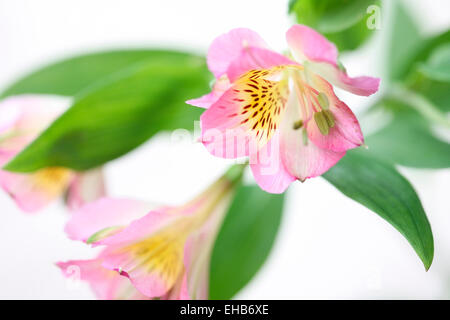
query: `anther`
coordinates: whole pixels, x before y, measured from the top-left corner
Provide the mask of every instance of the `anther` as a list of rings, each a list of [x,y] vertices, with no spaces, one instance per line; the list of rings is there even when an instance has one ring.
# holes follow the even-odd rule
[[[325,93],[321,92],[320,91],[317,98],[320,105],[324,110],[327,110],[329,107],[329,102],[328,98]]]
[[[329,131],[329,126],[326,117],[323,112],[316,112],[314,115],[314,120],[322,135],[328,135]]]
[[[295,130],[296,130],[300,129],[303,125],[303,120],[299,120],[295,122],[294,121],[293,128]]]
[[[324,110],[323,113],[326,119],[328,126],[328,127],[333,128],[335,126],[335,122],[334,117],[331,111],[329,110]]]

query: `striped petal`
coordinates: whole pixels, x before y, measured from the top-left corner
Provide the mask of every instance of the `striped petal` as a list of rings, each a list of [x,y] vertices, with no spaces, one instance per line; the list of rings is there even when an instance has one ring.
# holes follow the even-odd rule
[[[246,156],[255,152],[267,143],[277,128],[283,112],[289,91],[287,81],[283,78],[283,67],[277,67],[266,70],[252,70],[242,75],[222,97],[201,115],[202,135],[202,141],[210,153],[216,156],[226,158],[234,158]]]

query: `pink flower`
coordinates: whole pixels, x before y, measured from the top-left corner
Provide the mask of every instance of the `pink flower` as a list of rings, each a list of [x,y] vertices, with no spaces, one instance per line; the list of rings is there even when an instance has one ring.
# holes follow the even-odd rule
[[[71,239],[84,241],[104,248],[102,252],[95,260],[73,261],[58,264],[64,271],[69,266],[79,266],[82,279],[89,282],[99,298],[108,299],[123,297],[122,293],[127,284],[122,281],[126,279],[133,289],[125,290],[132,296],[165,299],[208,299],[209,262],[211,251],[221,222],[230,202],[237,178],[226,174],[191,202],[179,207],[164,207],[151,210],[151,205],[140,201],[104,198],[84,206],[72,215],[65,229]]]
[[[102,173],[100,169],[79,173],[60,167],[50,167],[26,174],[9,172],[4,170],[0,170],[0,185],[11,197],[24,212],[34,212],[40,210],[53,200],[61,196],[67,189],[67,199],[69,207],[76,208],[84,203],[104,195],[104,189]],[[70,101],[66,98],[34,95],[26,95],[8,98],[0,102],[0,167],[6,164],[32,141],[54,120],[68,107]]]
[[[250,165],[256,180],[262,189],[274,193],[284,192],[291,182],[321,175],[338,162],[345,154],[347,150],[360,146],[364,141],[358,121],[352,111],[334,94],[333,85],[358,95],[368,96],[376,92],[379,86],[379,79],[368,77],[350,78],[338,64],[336,47],[313,29],[302,25],[295,25],[287,31],[287,41],[295,60],[284,56],[270,50],[262,39],[253,31],[246,29],[235,29],[215,39],[209,49],[207,62],[217,81],[211,93],[198,99],[191,100],[186,103],[208,109],[201,115],[202,141],[209,152],[216,156],[225,158],[250,157]]]

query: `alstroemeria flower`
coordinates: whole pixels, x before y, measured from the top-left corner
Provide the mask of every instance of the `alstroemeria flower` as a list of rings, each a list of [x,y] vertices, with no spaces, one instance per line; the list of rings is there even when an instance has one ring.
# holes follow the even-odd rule
[[[20,208],[26,212],[34,212],[40,210],[53,200],[61,196],[67,191],[67,201],[70,208],[76,208],[85,203],[104,195],[104,188],[102,172],[98,169],[80,173],[61,167],[50,167],[28,174],[16,173],[0,170],[0,185],[14,200]],[[60,97],[37,95],[25,95],[8,98],[0,102],[0,167],[8,162],[34,139],[69,106],[69,99]]]
[[[149,298],[168,299],[208,299],[209,262],[211,251],[221,222],[230,202],[236,179],[225,175],[192,201],[180,207],[164,207],[152,210],[150,205],[142,201],[104,198],[84,206],[72,215],[66,227],[66,232],[71,239],[84,241],[104,248],[99,257],[92,260],[67,262],[58,264],[64,270],[71,265],[80,266],[81,278],[89,282],[100,298],[110,298],[123,297],[124,288],[123,279],[127,279],[139,293]],[[135,291],[127,289],[128,294],[135,296]],[[84,269],[88,270],[83,274]]]
[[[302,180],[321,175],[338,162],[345,154],[347,150],[360,146],[364,140],[358,121],[352,111],[334,94],[333,85],[358,95],[368,96],[376,92],[379,86],[379,79],[368,77],[350,78],[338,64],[336,47],[313,29],[302,25],[295,25],[287,31],[287,41],[295,60],[270,50],[257,33],[247,29],[235,29],[215,39],[209,49],[207,60],[209,68],[217,79],[212,93],[187,103],[208,109],[201,115],[202,142],[213,155],[225,158],[250,157],[250,165],[256,180],[262,189],[274,193],[281,193],[296,179]]]

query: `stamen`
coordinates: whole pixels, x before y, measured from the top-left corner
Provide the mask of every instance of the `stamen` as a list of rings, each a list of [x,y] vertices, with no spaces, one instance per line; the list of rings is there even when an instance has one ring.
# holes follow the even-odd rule
[[[335,122],[334,117],[331,111],[329,110],[324,110],[323,113],[326,119],[327,123],[330,128],[333,128],[335,126]]]
[[[328,98],[325,93],[321,92],[320,92],[317,97],[318,102],[323,109],[326,110],[329,108],[329,102]]]
[[[296,130],[300,129],[303,125],[303,120],[299,120],[295,122],[294,121],[293,128],[295,130]]]
[[[314,115],[314,120],[316,123],[322,135],[328,135],[329,131],[329,126],[326,117],[323,112],[316,112]]]

